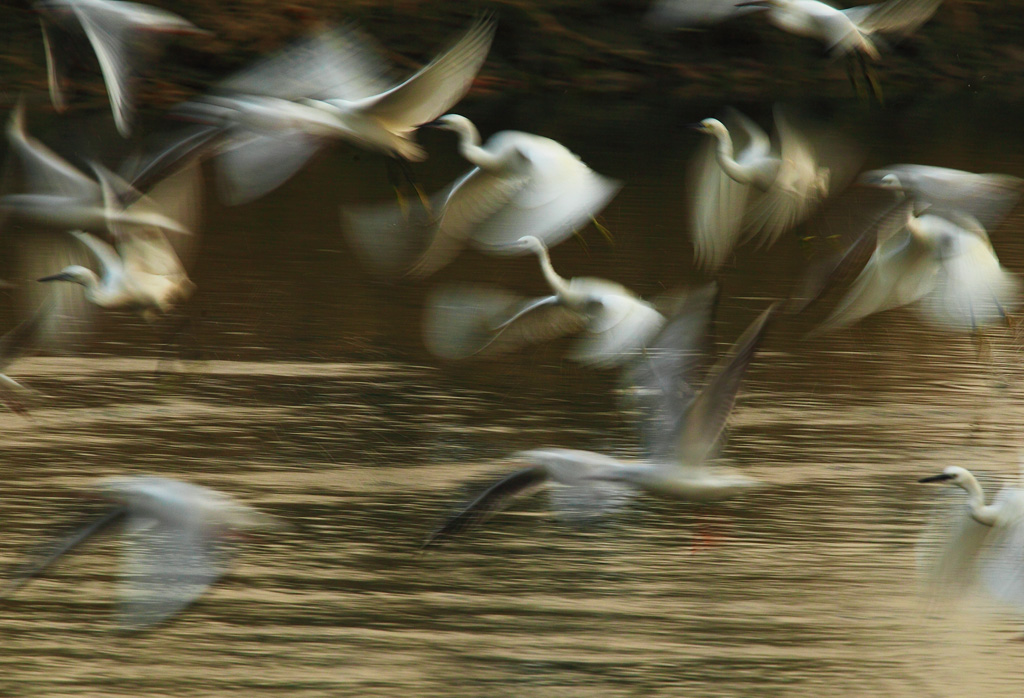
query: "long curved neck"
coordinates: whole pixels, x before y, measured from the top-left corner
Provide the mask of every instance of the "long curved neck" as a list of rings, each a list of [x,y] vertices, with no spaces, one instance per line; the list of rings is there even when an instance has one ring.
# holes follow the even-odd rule
[[[716,158],[723,171],[731,178],[740,183],[748,183],[750,180],[750,173],[736,162],[734,158],[734,146],[730,135],[727,131],[723,130],[713,133],[718,142],[716,150]]]
[[[971,517],[977,522],[987,526],[994,526],[999,509],[996,505],[986,505],[985,500],[984,493],[981,486],[973,476],[960,485],[968,494],[968,501],[967,505]]]
[[[502,164],[498,156],[481,147],[481,138],[476,126],[467,120],[460,124],[457,132],[459,136],[459,143],[458,148],[461,155],[469,162],[484,170],[490,171],[502,169]]]
[[[555,271],[552,265],[547,247],[539,240],[535,239],[531,245],[531,247],[538,257],[543,275],[554,292],[560,296],[563,296],[569,292],[568,282]]]

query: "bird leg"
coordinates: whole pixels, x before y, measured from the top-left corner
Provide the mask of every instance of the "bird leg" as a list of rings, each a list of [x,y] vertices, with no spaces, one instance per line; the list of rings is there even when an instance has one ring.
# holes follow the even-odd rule
[[[429,220],[433,218],[432,208],[428,198],[419,185],[408,162],[401,157],[388,159],[388,176],[404,218],[407,222],[410,218],[409,205],[401,185],[406,184],[414,190]],[[402,179],[395,173],[396,168]]]
[[[614,237],[608,228],[599,222],[595,216],[591,216],[591,220],[595,227],[602,235],[606,239],[610,245],[614,247]]]

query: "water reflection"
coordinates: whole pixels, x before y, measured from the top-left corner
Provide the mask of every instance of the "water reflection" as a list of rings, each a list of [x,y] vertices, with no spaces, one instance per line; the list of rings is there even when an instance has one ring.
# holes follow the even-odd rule
[[[13,370],[48,398],[28,419],[1,413],[3,565],[13,564],[92,479],[115,473],[157,473],[219,488],[295,526],[248,541],[233,572],[188,612],[153,634],[114,635],[115,541],[98,542],[4,604],[0,620],[0,693],[15,695],[98,694],[107,696],[264,694],[321,695],[906,695],[911,696],[1019,695],[1022,650],[1012,615],[930,604],[917,593],[913,545],[933,495],[914,480],[957,462],[1007,476],[1016,472],[1021,390],[1020,349],[1011,332],[992,331],[987,359],[965,338],[929,329],[900,309],[835,334],[804,341],[811,319],[779,328],[752,369],[734,416],[726,459],[774,486],[734,502],[705,508],[644,501],[595,529],[576,530],[552,519],[540,498],[495,518],[484,531],[434,555],[416,554],[423,537],[478,484],[507,470],[506,454],[527,447],[558,446],[634,456],[637,440],[616,407],[616,375],[564,362],[565,344],[486,362],[443,364],[428,357],[420,338],[420,315],[430,283],[382,284],[362,270],[342,239],[334,203],[380,200],[388,195],[382,162],[338,149],[267,199],[237,210],[212,206],[194,280],[200,289],[190,305],[201,360],[159,376],[150,330],[128,317],[109,318],[89,357],[26,359]],[[632,142],[568,143],[598,170],[629,182],[604,216],[617,244],[565,242],[552,255],[577,275],[609,276],[645,295],[695,282],[673,157],[688,154],[697,137],[682,133],[656,156]],[[721,338],[734,338],[767,301],[786,292],[805,258],[798,240],[788,236],[768,253],[746,250],[724,272]],[[981,171],[1024,172],[1005,150],[969,150],[974,133],[963,127],[965,142],[874,141],[880,162],[928,160]],[[532,259],[492,260],[471,252],[440,273],[438,281],[494,281],[532,295],[545,289]],[[993,244],[1009,270],[1024,268],[1019,214],[993,233]],[[423,179],[449,180],[462,167],[441,138],[427,145],[438,154]]]

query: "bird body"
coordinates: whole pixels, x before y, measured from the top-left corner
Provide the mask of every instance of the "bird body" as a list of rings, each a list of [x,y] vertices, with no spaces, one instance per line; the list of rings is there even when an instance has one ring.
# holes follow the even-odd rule
[[[950,585],[966,588],[980,579],[990,594],[1004,602],[1024,608],[1024,487],[1003,487],[991,504],[986,504],[984,491],[975,476],[967,469],[957,466],[948,466],[942,473],[918,480],[923,483],[947,482],[964,490],[968,498],[952,516],[944,512],[933,521],[932,530],[926,531],[919,544],[919,553],[930,582],[934,585]],[[935,540],[936,528],[943,540]]]
[[[971,216],[926,214],[917,217],[908,209],[905,228],[887,239],[879,240],[875,251],[847,293],[821,328],[828,329],[847,325],[876,312],[915,303],[925,319],[936,326],[954,330],[972,330],[1004,319],[1019,304],[1020,283],[1011,273],[1002,268],[983,227]]]
[[[696,258],[699,264],[711,270],[721,266],[744,233],[759,235],[764,243],[773,244],[782,233],[803,221],[828,194],[831,174],[830,168],[820,166],[809,141],[791,125],[779,109],[775,112],[775,122],[779,140],[778,150],[773,152],[768,135],[754,122],[737,111],[730,110],[727,117],[744,144],[738,148],[728,127],[717,119],[705,119],[695,128],[713,137],[695,160],[689,176],[694,199],[692,231]]]

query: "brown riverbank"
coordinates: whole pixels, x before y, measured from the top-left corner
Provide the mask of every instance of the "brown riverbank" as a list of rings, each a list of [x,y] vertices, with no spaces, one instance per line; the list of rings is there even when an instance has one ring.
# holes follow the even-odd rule
[[[856,99],[843,61],[827,59],[816,42],[787,35],[753,15],[707,30],[656,31],[642,22],[649,0],[495,0],[483,3],[460,0],[352,0],[341,3],[318,0],[238,0],[219,2],[153,2],[175,11],[212,33],[209,37],[175,39],[141,78],[142,105],[157,109],[202,90],[222,76],[286,44],[320,22],[357,21],[378,39],[401,71],[414,69],[480,12],[494,11],[500,22],[495,45],[474,89],[476,97],[565,95],[571,93],[649,106],[687,100],[728,101],[791,100],[811,95],[827,99]],[[1024,97],[1024,0],[996,4],[962,0],[947,0],[932,19],[910,38],[891,48],[875,69],[888,101],[909,101],[959,95],[986,95],[1013,102]],[[27,7],[7,7],[1,33],[0,72],[7,102],[23,91],[44,94],[46,78],[42,44],[34,13]],[[104,98],[95,67],[79,83],[82,98]],[[93,60],[85,52],[83,64]]]

